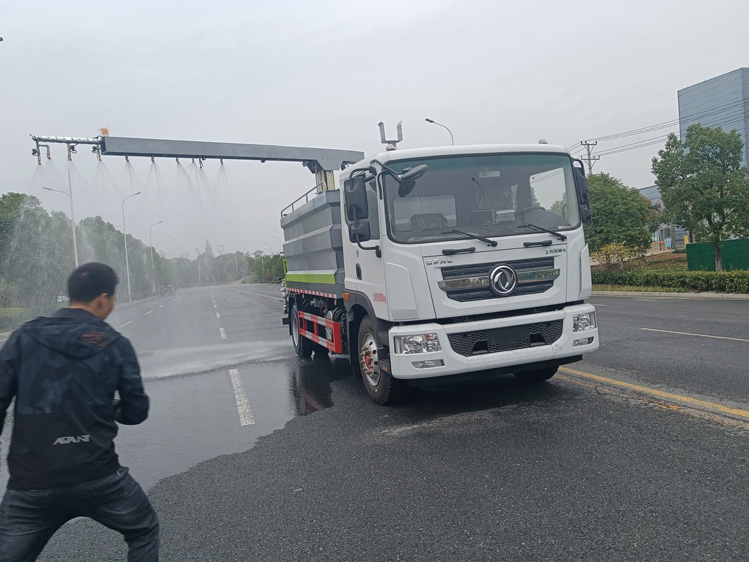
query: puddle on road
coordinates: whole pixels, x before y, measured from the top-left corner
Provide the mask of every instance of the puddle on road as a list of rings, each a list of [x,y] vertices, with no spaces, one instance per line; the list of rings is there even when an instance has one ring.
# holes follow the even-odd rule
[[[149,488],[162,479],[185,471],[201,462],[223,455],[239,453],[251,449],[259,438],[280,430],[293,418],[308,415],[333,406],[332,383],[350,375],[350,363],[346,357],[301,361],[284,345],[285,353],[280,360],[272,353],[253,355],[251,359],[233,365],[216,367],[207,372],[184,372],[145,383],[152,400],[151,414],[147,423],[140,426],[121,428],[117,449],[145,487]],[[252,425],[242,425],[234,399],[229,368],[237,370],[253,419]],[[182,364],[193,368],[193,362],[185,360]]]
[[[299,416],[305,416],[333,406],[331,383],[351,375],[351,366],[349,360],[344,357],[337,357],[331,358],[323,357],[305,361],[297,361],[288,365],[288,373],[289,393],[295,407],[295,414]]]
[[[186,377],[238,367],[263,372],[263,365],[275,373],[269,376],[275,379],[277,368],[269,365],[283,363],[287,382],[287,389],[290,411],[280,415],[305,416],[333,405],[331,383],[351,375],[351,365],[346,356],[323,356],[301,361],[295,357],[287,342],[277,343],[262,342],[169,349],[139,353],[144,382]],[[275,384],[263,384],[256,376],[255,381],[261,385],[260,391],[267,394],[278,392]]]
[[[145,381],[182,377],[230,368],[238,365],[250,363],[260,364],[270,362],[289,360],[289,347],[285,342],[281,343],[263,342],[256,343],[242,342],[243,343],[207,345],[196,347],[172,348],[138,353],[138,357],[141,367],[142,375]]]

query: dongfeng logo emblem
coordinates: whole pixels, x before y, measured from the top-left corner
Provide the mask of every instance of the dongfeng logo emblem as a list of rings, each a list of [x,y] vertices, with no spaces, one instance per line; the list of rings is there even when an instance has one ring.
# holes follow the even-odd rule
[[[489,276],[489,286],[494,293],[501,296],[506,296],[511,294],[515,289],[517,285],[517,276],[514,270],[509,265],[499,265],[493,269]]]

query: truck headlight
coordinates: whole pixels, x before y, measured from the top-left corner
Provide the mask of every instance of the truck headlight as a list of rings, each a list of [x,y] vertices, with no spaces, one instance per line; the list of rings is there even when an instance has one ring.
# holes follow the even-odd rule
[[[597,328],[596,327],[596,316],[595,312],[590,312],[586,313],[575,314],[573,317],[573,332],[580,332]]]
[[[394,350],[396,354],[412,354],[434,352],[441,351],[441,346],[437,334],[432,333],[413,335],[401,336],[394,336]]]

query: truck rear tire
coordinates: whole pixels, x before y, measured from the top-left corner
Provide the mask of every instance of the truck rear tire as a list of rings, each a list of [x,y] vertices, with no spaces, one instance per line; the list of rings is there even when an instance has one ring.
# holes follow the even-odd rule
[[[294,302],[291,307],[290,317],[291,335],[296,354],[300,358],[305,359],[310,358],[314,345],[312,341],[302,336],[299,332],[299,321],[297,304]]]
[[[540,369],[514,373],[519,380],[529,383],[539,383],[547,380],[553,377],[558,372],[558,366],[553,366]]]
[[[374,402],[382,405],[393,404],[403,396],[404,385],[401,381],[392,377],[390,373],[381,370],[379,358],[381,352],[378,348],[374,329],[369,317],[365,316],[360,323],[358,337],[358,362],[365,388]]]

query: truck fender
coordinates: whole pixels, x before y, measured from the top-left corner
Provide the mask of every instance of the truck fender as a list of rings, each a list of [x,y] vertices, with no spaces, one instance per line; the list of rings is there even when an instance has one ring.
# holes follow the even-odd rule
[[[360,292],[349,291],[349,299],[345,301],[345,305],[347,313],[349,352],[353,370],[356,377],[360,376],[358,365],[358,348],[359,326],[363,317],[368,315],[377,333],[378,346],[388,347],[388,340],[387,333],[391,323],[379,319],[375,316],[373,307],[367,295]]]

